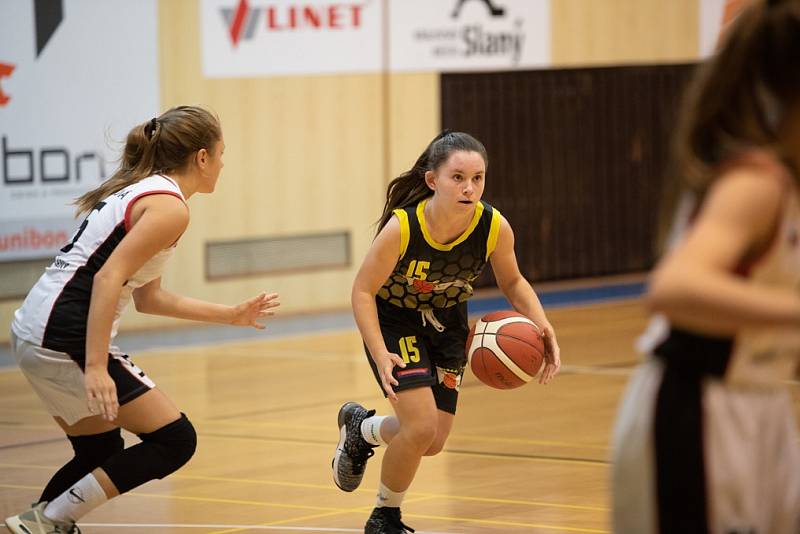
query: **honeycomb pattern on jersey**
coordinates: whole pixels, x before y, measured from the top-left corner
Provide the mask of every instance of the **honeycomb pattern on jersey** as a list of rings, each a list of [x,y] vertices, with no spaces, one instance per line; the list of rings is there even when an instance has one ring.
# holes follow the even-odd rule
[[[432,261],[425,280],[407,278],[405,274],[413,258],[404,258],[386,282],[378,292],[379,297],[399,307],[419,310],[451,307],[470,298],[474,292],[471,283],[477,278],[485,264],[482,258],[470,253],[466,253],[452,260],[436,259]],[[438,287],[452,282],[456,282],[446,287]]]

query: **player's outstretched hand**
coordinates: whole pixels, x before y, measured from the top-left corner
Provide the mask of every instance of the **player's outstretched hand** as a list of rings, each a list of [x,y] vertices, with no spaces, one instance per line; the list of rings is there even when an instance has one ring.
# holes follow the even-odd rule
[[[266,327],[258,320],[275,315],[272,309],[280,305],[277,293],[263,293],[234,307],[233,317],[231,324],[243,326],[251,326],[258,329],[263,329]]]

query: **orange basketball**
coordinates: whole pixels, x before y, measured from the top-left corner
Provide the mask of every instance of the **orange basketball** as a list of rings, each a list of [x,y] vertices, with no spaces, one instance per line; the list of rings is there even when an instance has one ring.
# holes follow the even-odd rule
[[[519,387],[533,379],[540,369],[544,358],[544,343],[535,324],[528,318],[514,311],[499,311],[486,314],[471,328],[466,345],[467,354],[473,374],[485,384],[498,389],[511,389]]]

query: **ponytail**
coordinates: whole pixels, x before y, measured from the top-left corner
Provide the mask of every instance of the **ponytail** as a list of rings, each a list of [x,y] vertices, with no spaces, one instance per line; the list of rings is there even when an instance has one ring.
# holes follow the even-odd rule
[[[392,180],[387,187],[386,200],[382,214],[377,223],[377,232],[381,230],[391,218],[395,209],[416,205],[420,201],[433,195],[433,191],[428,186],[425,180],[426,172],[435,170],[448,159],[453,152],[458,151],[478,152],[482,157],[484,161],[488,166],[488,156],[485,148],[482,143],[469,134],[444,130],[433,139],[416,161],[411,169]]]
[[[77,206],[77,215],[88,212],[100,201],[132,184],[157,173],[170,173],[184,168],[194,153],[203,148],[210,150],[221,138],[221,128],[216,117],[202,108],[190,106],[180,106],[169,110],[160,116],[134,127],[128,134],[120,165],[116,172],[98,187],[78,197],[74,202]]]

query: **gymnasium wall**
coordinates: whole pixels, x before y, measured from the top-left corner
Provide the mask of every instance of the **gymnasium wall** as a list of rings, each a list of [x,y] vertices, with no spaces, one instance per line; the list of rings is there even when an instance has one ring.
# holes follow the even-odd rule
[[[158,33],[161,108],[187,103],[207,105],[221,116],[226,141],[225,168],[215,194],[191,198],[192,221],[164,278],[164,285],[175,292],[233,304],[263,290],[280,292],[283,314],[348,307],[350,285],[374,233],[372,225],[382,207],[386,182],[409,166],[440,128],[442,118],[440,75],[432,72],[207,79],[202,76],[198,0],[160,0]],[[551,0],[551,67],[576,69],[595,66],[681,64],[698,59],[698,0]],[[333,231],[349,233],[350,265],[208,281],[205,274],[205,253],[207,242],[314,235]],[[164,326],[172,321],[129,312],[123,323],[125,328]],[[8,324],[19,299],[0,301],[0,323]],[[489,154],[494,162],[505,157],[525,158],[526,151],[510,154],[497,150]],[[506,75],[473,74],[482,84]],[[8,339],[5,327],[0,330],[0,340]],[[594,195],[602,195],[603,187],[592,189]],[[489,195],[493,188],[490,170]]]

